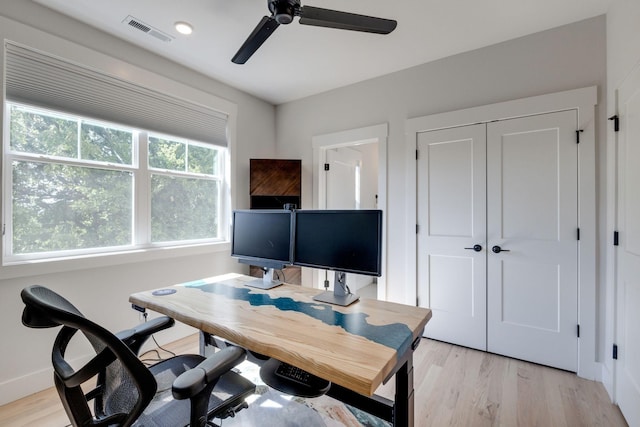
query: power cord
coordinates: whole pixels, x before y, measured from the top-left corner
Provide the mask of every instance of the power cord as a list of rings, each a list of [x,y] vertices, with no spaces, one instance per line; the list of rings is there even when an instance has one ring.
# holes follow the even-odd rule
[[[170,357],[175,357],[176,355],[175,353],[169,350],[164,348],[158,343],[153,334],[152,333],[151,337],[155,344],[158,349],[152,349],[147,351],[143,353],[139,356],[140,360],[147,366],[149,366],[162,361],[167,359],[163,358],[158,350],[161,350],[166,353],[170,354]],[[153,358],[145,358],[144,356],[150,353],[155,353],[157,357]],[[145,324],[147,320],[148,313],[144,311],[143,316]]]

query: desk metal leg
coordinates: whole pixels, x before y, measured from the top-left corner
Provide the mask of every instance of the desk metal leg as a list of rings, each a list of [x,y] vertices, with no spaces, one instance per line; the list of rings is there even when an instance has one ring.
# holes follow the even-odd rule
[[[208,341],[209,335],[202,331],[200,331],[199,336],[199,354],[202,356],[206,356],[205,351],[206,353],[206,348],[209,343]]]
[[[395,374],[395,395],[394,402],[376,395],[370,397],[364,396],[340,386],[334,383],[326,394],[334,398],[371,414],[389,422],[395,427],[414,427],[414,410],[413,367],[412,356],[409,356],[406,361]]]
[[[409,357],[405,364],[400,368],[396,374],[396,389],[394,402],[393,423],[395,427],[414,427],[414,399],[413,376],[413,366],[412,357]]]

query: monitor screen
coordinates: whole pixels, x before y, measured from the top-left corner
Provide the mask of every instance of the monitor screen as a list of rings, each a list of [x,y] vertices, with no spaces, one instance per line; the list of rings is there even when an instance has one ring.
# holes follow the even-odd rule
[[[231,255],[250,264],[267,268],[280,268],[290,264],[291,251],[292,213],[287,210],[235,210],[233,214],[232,241]]]
[[[382,232],[382,211],[378,210],[299,210],[294,213],[295,217],[294,222],[295,226],[293,256],[293,264],[303,266],[376,276],[381,276]]]

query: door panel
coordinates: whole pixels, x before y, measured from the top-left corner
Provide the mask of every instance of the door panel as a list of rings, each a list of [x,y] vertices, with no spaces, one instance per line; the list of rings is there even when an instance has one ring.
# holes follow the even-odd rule
[[[640,341],[638,337],[638,325],[640,325],[640,253],[640,170],[638,166],[640,162],[640,68],[618,89],[618,110],[621,122],[619,135],[618,174],[619,189],[618,224],[620,235],[620,243],[617,254],[617,302],[616,341],[618,345],[618,359],[615,366],[616,400],[629,425],[640,425],[640,349]]]
[[[578,252],[577,231],[577,148],[575,133],[577,119],[575,111],[561,112],[489,123],[487,127],[487,235],[489,247],[499,246],[504,251],[497,253],[488,251],[487,312],[487,346],[489,351],[577,372],[577,256]]]
[[[441,286],[431,286],[430,301],[432,307],[436,307],[440,310],[454,315],[465,316],[473,315],[473,309],[472,298],[460,298],[460,295],[473,295],[473,290],[469,285],[469,277],[473,277],[473,263],[471,258],[431,255],[429,258],[429,267],[430,271],[429,278],[429,283],[447,283],[447,287]]]
[[[418,138],[418,220],[420,227],[418,235],[418,297],[420,306],[432,308],[433,316],[425,330],[425,336],[477,349],[486,350],[486,254],[485,250],[486,208],[486,186],[485,182],[486,158],[486,128],[483,124],[422,133]],[[477,244],[482,245],[482,250],[478,252],[468,249]]]
[[[512,285],[503,289],[503,311],[502,316],[503,322],[513,325],[555,332],[559,331],[558,316],[554,315],[540,316],[540,307],[545,307],[545,312],[558,314],[559,310],[557,296],[559,292],[558,277],[558,267],[553,265],[528,262],[522,262],[513,261],[502,264],[503,270],[500,280],[504,283],[508,283]]]
[[[542,129],[501,135],[501,164],[493,166],[501,170],[502,199],[509,202],[501,206],[502,223],[500,237],[504,239],[530,239],[554,241],[558,239],[558,180],[557,129]],[[531,205],[544,206],[546,209],[536,209]],[[497,187],[490,190],[500,191]]]

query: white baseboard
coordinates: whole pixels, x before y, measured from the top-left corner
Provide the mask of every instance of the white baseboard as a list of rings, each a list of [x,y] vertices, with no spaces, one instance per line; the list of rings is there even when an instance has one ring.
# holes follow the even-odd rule
[[[0,383],[0,405],[4,405],[11,402],[30,395],[48,388],[53,387],[53,368],[49,368],[38,371]]]
[[[53,368],[49,367],[22,376],[10,379],[4,382],[0,383],[0,406],[28,396],[54,386],[53,379]],[[177,323],[174,327],[155,335],[156,339],[160,345],[164,345],[195,333],[197,330],[183,324]],[[81,366],[90,360],[93,355],[84,355],[70,361],[72,366]],[[146,351],[155,347],[155,343],[151,339],[143,347],[142,351]]]
[[[616,399],[614,385],[614,373],[604,362],[601,366],[601,371],[602,383],[610,398],[612,403],[616,403]]]

